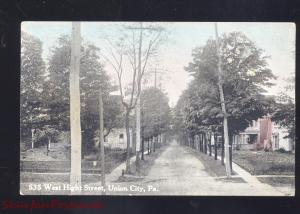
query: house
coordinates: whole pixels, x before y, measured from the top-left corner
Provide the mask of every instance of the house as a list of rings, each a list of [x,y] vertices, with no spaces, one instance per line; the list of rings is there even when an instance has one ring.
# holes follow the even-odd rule
[[[112,129],[108,136],[104,138],[104,146],[109,148],[113,148],[126,149],[127,147],[127,140],[126,129],[124,128],[114,128],[116,129]],[[132,145],[132,129],[130,129],[130,148]]]
[[[243,131],[233,137],[233,147],[236,149],[252,149],[259,150],[264,149],[269,150],[273,150],[283,149],[287,151],[294,151],[294,142],[290,139],[285,137],[287,134],[287,130],[272,122],[270,116],[265,116],[257,120],[253,120],[251,125]]]
[[[294,151],[295,149],[295,143],[292,139],[284,137],[287,136],[288,132],[288,130],[282,127],[281,127],[277,124],[273,124],[273,128],[272,141],[272,148],[274,148],[274,150],[283,149],[286,151]]]

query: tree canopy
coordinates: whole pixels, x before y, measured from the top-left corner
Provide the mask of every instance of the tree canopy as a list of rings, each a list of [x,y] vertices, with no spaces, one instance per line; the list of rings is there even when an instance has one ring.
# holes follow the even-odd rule
[[[144,130],[144,137],[149,137],[156,136],[161,133],[166,131],[169,127],[168,126],[171,118],[170,117],[170,108],[168,104],[168,97],[160,90],[153,87],[152,87],[142,91],[141,96],[142,119],[142,126]]]
[[[295,77],[296,76],[292,75],[290,77],[285,80],[287,84],[284,88],[284,92],[283,90],[277,97],[277,102],[273,104],[273,110],[271,116],[272,116],[272,120],[279,124],[281,126],[287,129],[288,133],[285,137],[290,137],[288,138],[294,139],[295,137],[295,102],[294,96],[295,90]]]
[[[71,45],[69,36],[63,36],[59,37],[56,44],[51,48],[47,66],[43,60],[42,55],[42,44],[40,40],[22,31],[21,70],[21,127],[22,133],[26,131],[27,135],[31,132],[25,129],[36,128],[36,136],[43,136],[48,135],[52,137],[58,133],[57,131],[68,131],[70,122],[69,113],[69,80]],[[81,47],[80,72],[81,121],[82,129],[84,132],[84,143],[89,142],[91,145],[95,130],[99,129],[99,90],[101,86],[103,96],[104,108],[104,124],[106,131],[105,135],[109,134],[112,128],[123,126],[123,120],[120,118],[123,112],[120,97],[108,94],[112,91],[116,91],[116,86],[112,85],[109,77],[100,62],[99,53],[100,49],[94,45],[88,42],[84,42]]]
[[[37,38],[25,32],[22,32],[21,37],[21,74],[20,107],[21,134],[28,134],[30,128],[36,128],[44,122],[45,118],[43,114],[42,103],[41,95],[43,91],[43,84],[45,77],[45,63],[42,57],[42,42]]]
[[[267,107],[272,99],[262,95],[265,91],[263,87],[273,85],[271,80],[276,78],[268,67],[267,60],[267,56],[263,55],[263,50],[259,49],[255,44],[242,33],[237,32],[227,34],[223,34],[220,41],[222,68],[221,80],[223,85],[230,134],[232,134],[245,129],[253,119],[254,121],[267,113]],[[195,48],[192,53],[193,61],[185,68],[194,78],[185,94],[187,104],[185,109],[186,113],[185,120],[186,128],[191,131],[201,129],[210,128],[222,123],[223,114],[221,110],[220,96],[217,88],[218,78],[216,41],[211,39],[203,46]]]

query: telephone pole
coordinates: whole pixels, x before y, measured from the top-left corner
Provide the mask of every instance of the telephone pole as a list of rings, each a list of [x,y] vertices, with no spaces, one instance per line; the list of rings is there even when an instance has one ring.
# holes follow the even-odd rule
[[[100,84],[99,93],[99,125],[100,123],[99,131],[100,137],[99,135],[100,146],[101,170],[101,184],[105,189],[105,162],[104,145],[104,125],[103,108],[103,104],[102,93],[101,86]]]
[[[160,30],[160,28],[148,27],[143,27],[143,23],[141,21],[139,27],[126,27],[129,29],[135,30],[139,30],[139,37],[138,56],[138,72],[137,76],[138,81],[137,82],[138,86],[138,90],[141,91],[142,65],[142,56],[143,36],[143,30]],[[137,172],[139,169],[139,164],[140,156],[139,158],[141,147],[141,110],[140,101],[140,97],[141,96],[137,97],[136,112],[136,156],[136,160]]]
[[[80,22],[72,22],[72,41],[71,46],[70,81],[70,114],[71,148],[71,163],[70,182],[71,186],[75,187],[76,185],[75,191],[71,191],[71,194],[81,193],[81,133],[80,110],[80,88],[79,83],[80,61],[81,35],[80,28]]]
[[[231,176],[230,157],[229,148],[229,144],[228,125],[227,114],[226,109],[224,96],[223,85],[223,81],[221,63],[221,50],[219,42],[218,29],[217,23],[215,23],[215,33],[217,49],[218,63],[218,85],[220,96],[221,106],[223,114],[224,120],[223,118],[224,137],[225,157],[225,161],[226,174],[229,179]]]
[[[139,157],[141,142],[141,111],[140,100],[140,96],[137,97],[136,112],[136,169],[138,173],[139,171],[139,163],[140,157]],[[138,76],[137,74],[138,80],[137,82],[138,86],[138,90],[141,91],[141,84],[142,62],[141,63],[142,59],[141,60],[142,54],[143,30],[142,21],[140,24],[139,47],[138,48]]]

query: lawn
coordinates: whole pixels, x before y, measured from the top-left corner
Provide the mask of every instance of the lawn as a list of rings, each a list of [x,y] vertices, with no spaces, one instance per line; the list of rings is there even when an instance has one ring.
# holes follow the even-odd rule
[[[281,152],[275,151],[271,152],[257,151],[248,151],[241,150],[239,151],[233,151],[233,161],[240,166],[245,169],[253,175],[295,175],[295,154],[286,152]]]
[[[33,190],[29,190],[29,185],[38,185],[51,184],[55,186],[61,186],[69,184],[70,174],[66,172],[62,173],[40,173],[24,172],[20,173],[21,178],[20,189],[22,194],[29,195],[35,194],[42,195],[46,195],[50,194],[61,195],[70,194],[70,190],[46,190],[43,188],[39,191]],[[135,172],[135,164],[132,165],[133,175],[125,176],[121,176],[118,181],[119,183],[124,182],[130,182],[134,184],[143,180],[143,179],[149,172],[151,168],[155,161],[160,155],[167,147],[167,145],[162,145],[161,147],[157,147],[155,152],[149,155],[145,154],[144,156],[144,160],[141,160],[140,171],[139,176]],[[82,185],[97,186],[101,179],[101,174],[88,174],[82,173]],[[87,191],[88,192],[82,192],[82,194],[92,194]],[[94,192],[91,193],[94,194],[96,193]],[[112,157],[115,155],[111,155]]]

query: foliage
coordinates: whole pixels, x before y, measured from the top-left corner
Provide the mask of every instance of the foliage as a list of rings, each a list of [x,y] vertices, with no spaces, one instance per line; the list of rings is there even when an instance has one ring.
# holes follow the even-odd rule
[[[220,38],[222,69],[221,80],[223,85],[227,115],[229,123],[229,132],[232,134],[245,129],[251,121],[256,119],[268,113],[268,106],[273,99],[263,95],[264,90],[261,86],[272,86],[271,80],[275,78],[268,66],[267,57],[263,55],[263,51],[255,46],[256,45],[243,34],[238,32],[233,33],[225,34]],[[190,85],[186,93],[187,101],[185,121],[186,127],[190,132],[214,128],[222,123],[223,114],[221,110],[221,105],[217,86],[218,82],[217,56],[216,41],[211,39],[202,47],[195,48],[192,53],[193,61],[185,68],[194,78]]]
[[[109,77],[100,62],[99,53],[100,49],[92,44],[84,42],[81,48],[80,71],[80,87],[81,109],[81,125],[83,132],[83,143],[91,145],[84,145],[90,147],[93,143],[92,139],[95,131],[99,128],[99,106],[98,102],[99,98],[99,92],[100,86],[102,91],[104,106],[104,126],[108,129],[121,125],[118,119],[122,111],[120,103],[108,94],[115,89],[112,85]],[[70,121],[69,114],[69,81],[71,45],[69,36],[61,36],[58,40],[56,45],[52,47],[49,59],[48,74],[48,80],[44,85],[44,90],[43,101],[46,105],[49,111],[50,120],[49,123],[58,130],[68,130]]]
[[[142,123],[141,125],[144,129],[144,137],[150,137],[155,136],[165,131],[170,127],[168,127],[170,120],[170,108],[168,104],[168,99],[166,95],[161,91],[159,89],[153,88],[149,88],[144,90],[143,90],[141,94],[141,99]]]
[[[57,135],[58,131],[68,130],[70,121],[69,116],[69,82],[71,45],[69,36],[61,36],[58,40],[56,45],[52,47],[47,70],[44,62],[42,58],[42,44],[40,40],[22,31],[21,43],[22,41],[21,58],[21,96],[20,100],[21,124],[21,133],[25,135],[29,136],[31,127],[35,129],[35,141],[47,137],[55,139]],[[98,100],[100,86],[102,90],[104,103],[104,125],[107,130],[107,135],[113,127],[120,127],[123,122],[120,118],[123,110],[119,98],[115,96],[111,96],[108,94],[116,88],[111,85],[109,77],[106,73],[99,59],[99,53],[100,49],[92,44],[86,42],[81,47],[82,51],[80,73],[81,103],[81,115],[82,127],[84,134],[85,143],[90,142],[94,131],[99,128],[99,112]]]
[[[42,42],[37,38],[25,32],[21,32],[21,71],[20,110],[20,116],[21,134],[26,136],[30,134],[30,129],[37,128],[41,125],[46,121],[45,115],[42,106],[42,102],[41,98],[42,88],[44,80],[45,68],[45,64],[42,58]]]
[[[288,137],[294,140],[295,136],[295,101],[294,97],[295,89],[295,76],[292,76],[286,80],[287,84],[284,88],[285,90],[278,95],[280,96],[277,96],[277,102],[273,104],[272,120],[279,124],[279,125],[285,127],[288,131],[288,135],[284,137]]]

